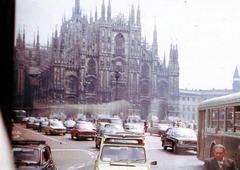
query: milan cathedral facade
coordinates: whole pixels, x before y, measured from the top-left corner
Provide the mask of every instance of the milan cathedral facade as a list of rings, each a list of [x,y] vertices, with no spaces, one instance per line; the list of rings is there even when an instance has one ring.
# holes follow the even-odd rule
[[[87,115],[87,117],[93,117],[99,114],[116,114],[122,117],[130,115],[139,115],[142,119],[146,119],[152,116],[158,116],[159,119],[164,119],[168,116],[178,116],[179,112],[179,75],[178,52],[177,45],[170,44],[169,62],[166,65],[166,55],[161,60],[158,54],[158,46],[156,25],[153,24],[153,42],[151,46],[147,44],[146,38],[142,38],[141,31],[141,12],[139,6],[136,12],[136,18],[134,6],[133,5],[127,20],[121,12],[115,17],[111,17],[111,5],[110,0],[106,6],[103,1],[101,8],[101,14],[99,18],[96,9],[95,13],[95,17],[83,15],[79,0],[75,0],[75,5],[70,19],[63,17],[59,32],[56,30],[52,35],[51,40],[48,40],[47,45],[41,46],[39,40],[39,30],[36,37],[31,45],[25,43],[25,29],[16,37],[16,42],[14,59],[15,63],[15,100],[14,107],[19,109],[31,108],[33,112],[39,110],[44,110],[50,113],[49,108],[62,108],[68,114],[82,113]]]

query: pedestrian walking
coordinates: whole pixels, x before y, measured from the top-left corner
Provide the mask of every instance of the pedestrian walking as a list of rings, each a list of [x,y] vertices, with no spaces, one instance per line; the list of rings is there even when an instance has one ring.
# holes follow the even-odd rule
[[[235,162],[231,159],[224,157],[226,153],[226,149],[223,145],[219,144],[218,144],[213,147],[213,152],[214,156],[205,160],[203,167],[203,170],[238,170],[238,168],[236,166]]]

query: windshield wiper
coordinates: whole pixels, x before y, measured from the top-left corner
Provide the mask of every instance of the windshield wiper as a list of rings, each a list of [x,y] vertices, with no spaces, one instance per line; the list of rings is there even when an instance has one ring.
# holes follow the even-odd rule
[[[32,164],[36,164],[38,162],[34,161],[29,161],[20,159],[16,159],[15,162],[20,163]]]
[[[135,159],[128,162],[129,163],[141,161],[145,161],[145,159],[143,158],[139,159]]]

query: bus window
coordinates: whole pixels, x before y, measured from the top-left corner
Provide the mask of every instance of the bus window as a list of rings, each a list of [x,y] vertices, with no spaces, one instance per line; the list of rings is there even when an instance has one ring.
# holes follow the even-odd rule
[[[213,109],[212,113],[211,117],[212,116],[211,118],[212,122],[212,128],[214,128],[218,129],[218,110],[217,109]]]
[[[236,111],[235,114],[235,132],[240,132],[240,111]]]
[[[233,107],[229,107],[231,108],[227,108],[226,119],[226,131],[231,132],[233,132]]]
[[[218,122],[219,126],[219,130],[224,131],[224,119],[225,111],[222,107],[220,110],[219,108],[219,121]]]
[[[210,118],[211,114],[210,109],[208,109],[207,116],[207,127],[210,128],[211,126],[211,116]]]

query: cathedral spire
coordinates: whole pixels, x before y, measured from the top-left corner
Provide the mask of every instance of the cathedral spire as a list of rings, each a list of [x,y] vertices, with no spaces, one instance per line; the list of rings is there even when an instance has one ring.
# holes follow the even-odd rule
[[[24,25],[23,32],[23,47],[25,47],[25,27]]]
[[[233,78],[232,89],[238,91],[240,91],[240,78],[238,70],[238,67],[236,66]]]
[[[105,7],[104,0],[103,0],[102,5],[101,17],[102,21],[105,21]]]
[[[153,34],[153,42],[152,46],[153,52],[153,57],[157,57],[158,55],[158,48],[157,37],[156,22],[156,17],[155,20],[155,24]]]
[[[39,36],[39,28],[38,26],[37,37],[37,42],[36,46],[38,50],[40,49]]]
[[[137,25],[140,25],[141,24],[140,17],[141,19],[140,12],[140,8],[138,3],[137,17],[137,23],[136,21]]]
[[[108,5],[107,17],[107,21],[110,22],[111,18],[111,9],[110,0],[109,0]]]
[[[75,0],[75,14],[78,15],[79,13],[79,0]]]
[[[236,66],[233,78],[239,78],[239,76],[238,67]]]
[[[155,23],[154,30],[153,39],[153,43],[157,43],[157,36],[156,23],[156,16],[155,19]]]
[[[134,24],[135,22],[135,17],[134,4],[132,4],[131,17],[131,23]]]
[[[92,10],[90,12],[90,24],[94,23],[93,22],[92,11]]]
[[[96,5],[95,16],[95,23],[97,20],[97,7]]]

